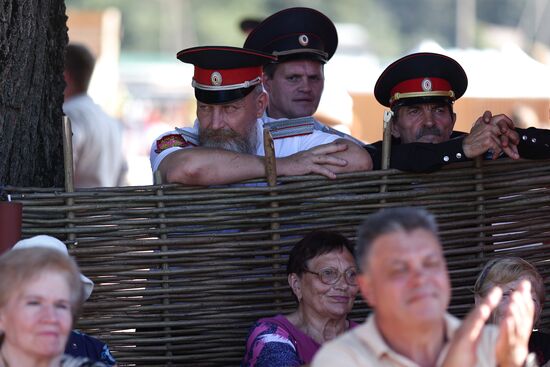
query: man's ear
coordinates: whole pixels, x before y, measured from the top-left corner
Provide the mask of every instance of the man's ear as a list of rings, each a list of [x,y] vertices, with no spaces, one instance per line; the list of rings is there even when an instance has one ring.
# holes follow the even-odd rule
[[[257,118],[261,118],[263,115],[267,107],[268,103],[268,96],[266,92],[262,91],[258,97],[256,102],[257,104]]]
[[[376,305],[376,300],[372,291],[372,281],[370,276],[366,273],[361,273],[357,278],[357,282],[362,296],[367,303],[372,307]]]
[[[301,281],[300,277],[295,273],[292,273],[288,275],[288,282],[294,294],[298,300],[298,302],[300,302],[302,298]]]
[[[270,93],[271,91],[271,87],[272,79],[271,79],[266,75],[268,74],[263,73],[262,76],[262,83],[264,87],[265,91],[266,89],[267,93]]]
[[[393,137],[398,138],[400,138],[400,133],[396,125],[397,125],[397,120],[394,114],[394,117],[392,117],[391,129],[391,133]]]
[[[454,112],[453,111],[452,116],[453,128],[456,122],[456,113]]]

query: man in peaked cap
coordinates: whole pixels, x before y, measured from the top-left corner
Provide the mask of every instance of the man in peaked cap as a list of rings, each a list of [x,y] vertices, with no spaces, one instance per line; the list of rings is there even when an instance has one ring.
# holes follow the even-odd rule
[[[163,134],[152,145],[150,156],[153,171],[160,170],[163,181],[197,185],[227,184],[264,176],[264,165],[263,126],[269,127],[273,135],[278,175],[297,175],[313,173],[335,178],[335,173],[371,169],[372,163],[367,152],[361,149],[349,149],[348,144],[339,142],[337,136],[316,131],[310,122],[261,120],[269,99],[261,84],[262,66],[276,60],[276,56],[256,51],[233,47],[205,46],[182,50],[178,54],[178,60],[195,65],[195,69],[192,83],[197,101],[197,119],[193,128],[184,128]]]
[[[270,97],[267,113],[270,118],[296,118],[310,116],[314,114],[319,104],[324,86],[324,64],[332,57],[336,50],[338,42],[337,31],[332,21],[319,11],[310,8],[296,7],[280,11],[270,16],[260,23],[249,35],[243,47],[269,53],[278,57],[277,63],[268,63],[264,68],[264,85]]]
[[[282,10],[270,16],[260,23],[249,35],[245,42],[244,47],[272,54],[277,57],[277,61],[264,65],[263,82],[264,86],[269,96],[269,103],[263,118],[266,122],[270,118],[280,119],[281,118],[296,119],[298,123],[305,121],[313,123],[315,129],[339,136],[360,146],[364,145],[361,141],[323,124],[312,117],[317,110],[323,93],[325,81],[324,74],[324,65],[335,53],[338,42],[337,31],[332,21],[322,13],[314,9],[302,7],[295,7]],[[344,103],[335,109],[346,108]],[[355,149],[355,145],[349,144],[350,149]]]
[[[408,171],[422,172],[435,170],[449,163],[464,161],[485,154],[487,158],[497,159],[503,152],[512,159],[525,158],[550,158],[550,136],[547,131],[533,128],[525,129],[515,129],[512,120],[504,114],[494,115],[488,110],[474,123],[470,133],[465,133],[453,131],[456,118],[452,104],[465,93],[467,86],[467,76],[460,64],[450,57],[433,53],[416,53],[404,57],[394,62],[385,69],[376,83],[374,93],[379,103],[390,108],[392,115],[392,143],[390,162],[390,167]],[[366,146],[373,160],[374,169],[381,169],[382,141]]]

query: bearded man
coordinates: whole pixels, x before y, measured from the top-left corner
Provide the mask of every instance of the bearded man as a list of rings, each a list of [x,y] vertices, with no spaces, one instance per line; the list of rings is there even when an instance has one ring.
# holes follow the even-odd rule
[[[277,176],[319,174],[334,179],[338,173],[373,169],[369,154],[360,146],[338,136],[316,130],[313,122],[309,121],[281,119],[262,120],[268,101],[268,97],[261,84],[263,65],[276,60],[276,56],[257,51],[225,46],[203,46],[183,50],[178,53],[178,60],[195,65],[194,75],[192,83],[197,101],[197,119],[193,128],[184,128],[162,134],[152,145],[150,159],[153,172],[160,171],[163,182],[176,182],[191,185],[212,185],[227,184],[265,176],[264,159],[263,128],[268,127],[272,133],[276,158]]]

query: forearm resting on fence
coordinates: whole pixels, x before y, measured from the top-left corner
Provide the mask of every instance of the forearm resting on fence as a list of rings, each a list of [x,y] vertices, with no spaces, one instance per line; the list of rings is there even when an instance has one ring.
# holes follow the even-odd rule
[[[212,185],[227,184],[255,178],[263,177],[265,171],[262,157],[254,155],[238,153],[226,150],[197,147],[198,148],[180,150],[170,154],[162,161],[159,167],[163,182],[174,183],[180,183],[190,185]]]

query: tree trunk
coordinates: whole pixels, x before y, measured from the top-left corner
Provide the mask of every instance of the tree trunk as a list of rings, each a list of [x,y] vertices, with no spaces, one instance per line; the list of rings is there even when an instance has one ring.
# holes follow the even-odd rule
[[[63,75],[63,52],[68,41],[64,0],[0,0],[0,185],[8,185],[26,187],[63,187],[62,109],[64,84]]]

